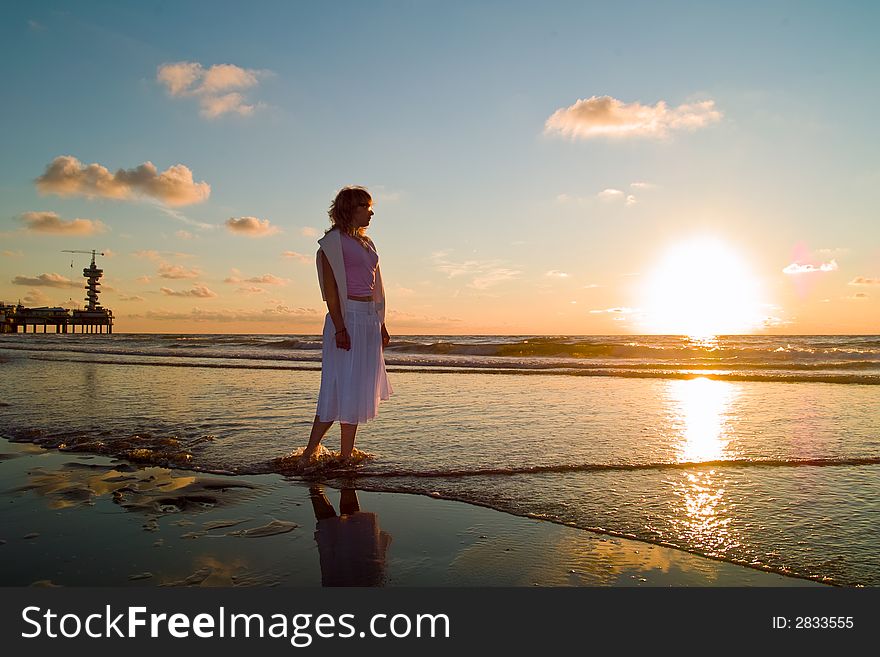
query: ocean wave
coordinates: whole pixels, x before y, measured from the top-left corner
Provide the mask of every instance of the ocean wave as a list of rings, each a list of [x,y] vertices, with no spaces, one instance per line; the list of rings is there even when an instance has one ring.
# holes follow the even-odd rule
[[[452,365],[448,363],[396,363],[386,358],[388,372],[396,373],[523,375],[566,376],[690,380],[700,378],[720,381],[743,382],[814,383],[869,385],[880,385],[880,374],[852,373],[837,374],[825,371],[809,372],[793,372],[774,370],[739,371],[690,368],[680,370],[651,368],[647,369],[625,369],[602,367],[561,367],[540,363],[527,364],[519,363],[502,366],[496,363],[471,362]],[[257,362],[201,362],[172,359],[168,360],[77,358],[31,355],[30,359],[55,362],[72,362],[111,365],[125,365],[165,367],[298,371],[316,371],[321,367],[279,363],[273,359],[273,364]],[[320,362],[320,358],[304,359],[299,362]],[[212,356],[208,359],[235,358],[227,356]]]

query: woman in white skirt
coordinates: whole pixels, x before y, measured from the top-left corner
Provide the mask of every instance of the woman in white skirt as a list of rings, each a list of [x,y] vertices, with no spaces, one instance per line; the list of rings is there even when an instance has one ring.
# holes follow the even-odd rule
[[[346,187],[339,191],[328,212],[332,226],[318,242],[317,263],[319,283],[329,311],[324,322],[322,345],[322,374],[316,414],[307,446],[302,455],[302,463],[308,463],[334,421],[339,421],[341,426],[341,457],[346,459],[351,457],[358,425],[377,416],[379,401],[388,399],[393,392],[386,374],[383,351],[390,341],[384,320],[385,298],[375,245],[365,233],[373,215],[371,195],[362,187]]]

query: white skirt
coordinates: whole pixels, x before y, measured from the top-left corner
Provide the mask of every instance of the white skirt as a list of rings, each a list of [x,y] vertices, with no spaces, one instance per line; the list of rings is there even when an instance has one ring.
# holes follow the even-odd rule
[[[374,302],[357,301],[346,299],[345,304],[345,323],[351,342],[351,350],[336,348],[335,327],[329,314],[325,318],[322,342],[322,370],[317,412],[319,420],[325,422],[338,421],[348,424],[359,424],[377,416],[379,401],[388,399],[393,392],[387,377],[381,340],[381,325]]]

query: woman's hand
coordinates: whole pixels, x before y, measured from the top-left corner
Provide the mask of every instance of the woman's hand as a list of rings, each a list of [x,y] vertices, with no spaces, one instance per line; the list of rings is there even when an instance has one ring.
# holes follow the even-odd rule
[[[335,335],[336,347],[347,351],[351,349],[351,344],[350,337],[347,331],[348,330],[344,328],[338,331],[337,331]]]
[[[383,349],[389,345],[390,341],[390,336],[388,332],[384,323],[383,323],[381,327],[382,341],[382,345]]]

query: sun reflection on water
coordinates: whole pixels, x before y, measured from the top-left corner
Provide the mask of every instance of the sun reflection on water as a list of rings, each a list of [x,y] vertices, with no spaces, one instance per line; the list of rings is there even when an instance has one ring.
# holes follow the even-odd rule
[[[716,461],[731,457],[729,446],[731,435],[730,423],[731,407],[738,393],[738,386],[727,382],[699,378],[695,379],[670,382],[669,392],[672,411],[672,423],[681,436],[676,447],[678,461],[689,462]],[[673,523],[680,538],[692,545],[698,546],[711,555],[721,555],[736,542],[729,528],[732,518],[729,506],[724,497],[724,474],[714,469],[683,471],[680,479],[673,483],[678,508],[673,510]]]
[[[728,457],[728,446],[730,438],[728,418],[731,405],[737,395],[738,387],[728,382],[699,378],[691,380],[670,381],[669,391],[673,415],[673,425],[680,431],[680,439],[677,448],[679,460],[691,462],[716,460]]]

